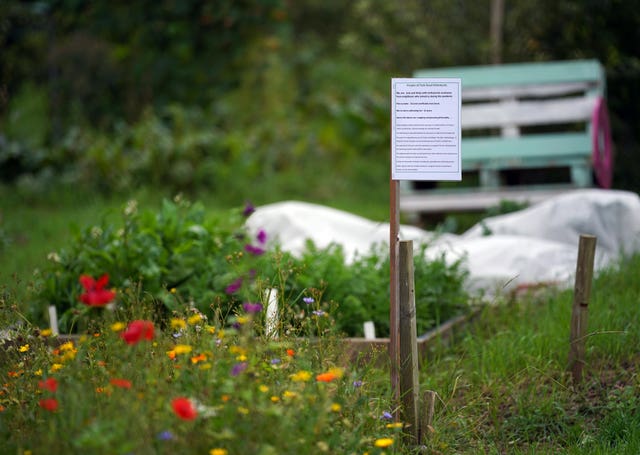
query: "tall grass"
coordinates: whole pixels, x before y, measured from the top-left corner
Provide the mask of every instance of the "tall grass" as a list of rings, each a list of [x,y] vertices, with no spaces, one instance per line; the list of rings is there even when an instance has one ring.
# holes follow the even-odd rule
[[[522,299],[508,301],[486,308],[478,321],[452,349],[439,352],[421,373],[424,386],[438,392],[441,399],[438,418],[430,443],[432,448],[449,453],[637,453],[640,446],[640,398],[640,378],[636,372],[640,362],[640,314],[637,303],[640,295],[640,284],[636,278],[640,268],[640,255],[625,259],[619,266],[601,273],[594,282],[589,309],[588,336],[584,382],[575,384],[567,370],[572,292],[539,292]]]

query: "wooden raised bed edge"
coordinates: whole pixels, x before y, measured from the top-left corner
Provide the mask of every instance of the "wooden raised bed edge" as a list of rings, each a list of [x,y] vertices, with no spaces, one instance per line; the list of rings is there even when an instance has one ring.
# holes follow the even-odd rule
[[[429,353],[429,349],[434,346],[437,342],[449,344],[458,333],[478,316],[482,310],[482,306],[472,308],[468,313],[454,317],[448,320],[417,338],[419,360],[424,361]],[[345,338],[343,342],[344,344],[345,362],[368,362],[373,361],[378,365],[382,365],[386,364],[390,338],[384,338],[368,339],[362,338]]]

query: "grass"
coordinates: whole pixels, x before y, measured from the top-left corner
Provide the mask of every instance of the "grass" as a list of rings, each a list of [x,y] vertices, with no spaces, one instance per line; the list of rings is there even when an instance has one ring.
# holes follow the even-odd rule
[[[2,453],[76,453],[206,453],[217,448],[233,453],[292,453],[412,453],[418,451],[401,445],[399,431],[379,418],[391,409],[387,370],[346,362],[330,333],[319,348],[286,336],[275,343],[247,337],[247,330],[231,331],[220,341],[220,328],[212,321],[189,325],[190,313],[175,316],[185,322],[181,338],[176,341],[170,328],[157,328],[155,341],[128,346],[112,328],[114,323],[149,317],[143,301],[133,311],[108,313],[96,319],[89,337],[77,341],[68,352],[50,350],[51,341],[29,328],[21,328],[4,350],[0,368],[0,446]],[[625,259],[620,266],[601,273],[594,282],[589,309],[589,333],[584,381],[576,385],[566,370],[572,292],[545,290],[489,305],[453,345],[434,346],[421,370],[421,389],[435,390],[439,396],[433,428],[423,452],[437,454],[509,453],[640,454],[640,315],[638,311],[640,255]],[[3,198],[1,233],[9,241],[2,243],[0,277],[6,289],[0,300],[0,326],[14,325],[31,269],[46,259],[46,253],[63,245],[73,223],[83,226],[110,207],[121,207],[124,200],[87,199],[81,204],[71,197],[56,204],[21,204],[18,199]],[[199,417],[192,422],[175,415],[170,402],[183,395],[199,403]],[[60,409],[50,413],[37,404],[50,394],[57,398]],[[38,387],[39,380],[54,376],[60,384],[54,394]],[[192,352],[178,355],[176,362],[167,356],[177,343],[190,346]],[[341,367],[340,375],[329,383],[318,382],[314,377]],[[235,364],[247,361],[247,369],[237,376],[230,375]],[[375,447],[376,440],[394,439],[391,448]],[[132,388],[117,386],[111,379],[127,379]],[[293,380],[300,371],[310,372],[307,381]],[[202,354],[207,360],[191,361]],[[52,372],[54,363],[64,367]]]
[[[640,324],[637,304],[640,288],[635,277],[640,269],[640,257],[636,256],[625,261],[620,268],[602,273],[594,283],[589,311],[589,332],[584,382],[575,385],[567,371],[569,324],[573,292],[553,292],[541,293],[487,308],[472,329],[452,349],[438,352],[423,373],[424,387],[437,391],[442,399],[439,416],[430,444],[433,449],[447,453],[637,453],[640,446],[640,398],[640,378],[637,373],[640,362],[640,336],[637,328]]]

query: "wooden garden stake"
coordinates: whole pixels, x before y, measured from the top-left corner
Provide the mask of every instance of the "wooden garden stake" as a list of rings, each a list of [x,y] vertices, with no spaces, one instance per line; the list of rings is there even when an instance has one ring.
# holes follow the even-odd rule
[[[585,362],[585,348],[587,331],[588,311],[588,304],[590,295],[597,237],[590,235],[581,235],[579,241],[579,245],[572,310],[570,333],[570,346],[568,363],[568,367],[572,374],[573,378],[576,383],[582,380],[583,369]]]
[[[396,408],[400,402],[399,373],[399,312],[398,308],[399,294],[398,282],[399,278],[399,269],[398,265],[399,253],[399,181],[391,179],[390,182],[390,337],[389,346],[390,368],[390,376],[391,388]],[[394,410],[394,415],[396,422],[398,419],[398,412]]]
[[[415,297],[413,256],[413,241],[399,241],[399,248],[399,328],[400,344],[400,392],[402,405],[401,412],[401,421],[407,425],[407,432],[416,444],[420,442],[420,423],[418,407],[419,403],[418,358]]]
[[[422,399],[422,403],[423,411],[421,415],[420,428],[420,437],[421,441],[425,441],[429,433],[433,431],[433,427],[432,427],[435,411],[436,392],[429,390],[424,392]]]

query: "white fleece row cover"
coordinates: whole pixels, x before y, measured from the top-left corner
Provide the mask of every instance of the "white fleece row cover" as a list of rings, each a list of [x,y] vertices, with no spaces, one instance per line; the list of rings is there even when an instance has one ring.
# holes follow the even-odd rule
[[[597,237],[595,265],[596,271],[614,263],[623,256],[640,250],[640,199],[636,193],[614,190],[587,189],[568,192],[517,212],[485,219],[461,235],[438,234],[407,225],[400,226],[400,240],[413,240],[416,253],[423,242],[427,244],[426,255],[430,258],[444,257],[448,261],[462,260],[469,273],[468,290],[492,294],[544,283],[570,287],[574,280],[580,234],[589,234]],[[389,224],[377,222],[329,207],[296,201],[286,201],[258,207],[247,221],[247,228],[254,233],[263,228],[272,246],[277,243],[284,250],[298,255],[304,251],[306,242],[311,239],[319,249],[335,243],[343,248],[347,261],[351,261],[360,254],[366,254],[375,246],[388,252],[389,236]]]

